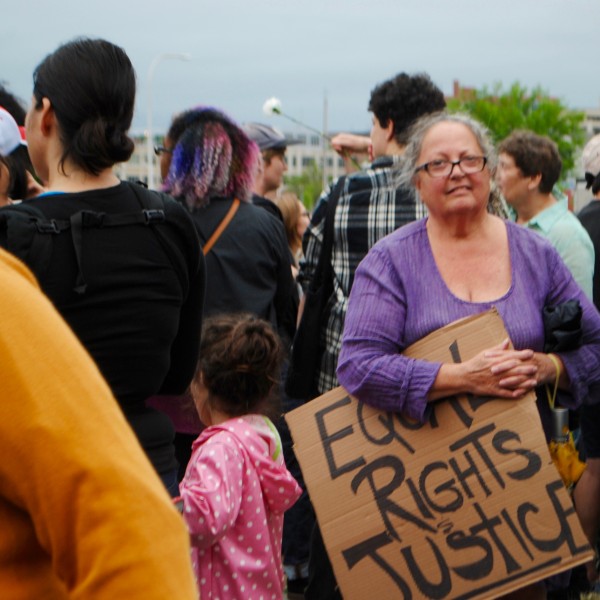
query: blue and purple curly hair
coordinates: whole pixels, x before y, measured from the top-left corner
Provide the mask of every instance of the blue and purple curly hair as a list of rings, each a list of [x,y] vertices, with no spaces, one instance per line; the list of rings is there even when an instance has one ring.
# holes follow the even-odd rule
[[[175,117],[166,136],[173,149],[171,164],[163,189],[175,197],[183,197],[191,210],[207,205],[212,197],[235,197],[242,201],[250,201],[254,179],[259,162],[260,153],[256,144],[250,140],[239,126],[222,112],[213,108],[200,106],[182,113]]]

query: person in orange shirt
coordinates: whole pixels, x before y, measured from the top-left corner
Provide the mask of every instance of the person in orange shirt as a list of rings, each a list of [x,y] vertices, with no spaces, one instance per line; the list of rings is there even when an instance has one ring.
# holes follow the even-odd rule
[[[189,557],[189,541],[183,522],[141,448],[95,364],[45,296],[40,291],[32,274],[17,259],[0,249],[0,302],[3,314],[0,323],[0,379],[2,387],[0,419],[0,596],[14,600],[113,599],[182,600],[198,598]]]

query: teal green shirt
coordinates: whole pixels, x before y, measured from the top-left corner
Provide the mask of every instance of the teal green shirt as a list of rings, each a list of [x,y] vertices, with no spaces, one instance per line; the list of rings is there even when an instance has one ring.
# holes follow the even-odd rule
[[[560,199],[553,205],[537,214],[524,225],[545,237],[552,243],[571,272],[575,280],[591,300],[593,296],[592,287],[595,257],[593,244],[587,232],[575,215],[568,210],[568,203],[566,199]]]

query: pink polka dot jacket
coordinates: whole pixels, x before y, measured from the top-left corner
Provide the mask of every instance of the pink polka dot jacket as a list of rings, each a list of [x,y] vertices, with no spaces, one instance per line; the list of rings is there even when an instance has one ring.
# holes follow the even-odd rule
[[[269,418],[259,415],[246,415],[206,429],[193,444],[193,453],[181,486],[181,495],[184,505],[183,514],[191,536],[192,560],[202,600],[252,599],[279,600],[283,597],[283,572],[281,560],[283,514],[298,498],[302,490],[285,466],[279,435]]]

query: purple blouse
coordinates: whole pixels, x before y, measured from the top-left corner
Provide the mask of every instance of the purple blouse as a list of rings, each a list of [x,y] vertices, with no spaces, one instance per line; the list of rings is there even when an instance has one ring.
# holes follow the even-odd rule
[[[458,319],[485,311],[495,306],[502,317],[515,348],[542,351],[544,340],[541,308],[575,298],[579,299],[583,310],[584,341],[580,349],[560,354],[571,381],[571,397],[561,399],[561,406],[577,407],[586,396],[589,384],[600,380],[600,315],[573,279],[568,269],[550,243],[534,232],[506,221],[511,265],[511,286],[505,295],[491,302],[469,302],[458,298],[448,289],[437,268],[426,231],[426,219],[405,226],[379,241],[372,249],[358,267],[350,297],[337,373],[340,383],[360,400],[384,410],[399,411],[419,420],[424,418],[428,393],[442,364],[407,358],[400,354],[405,348],[432,332]],[[546,402],[538,404],[544,424],[548,424],[549,410]]]

